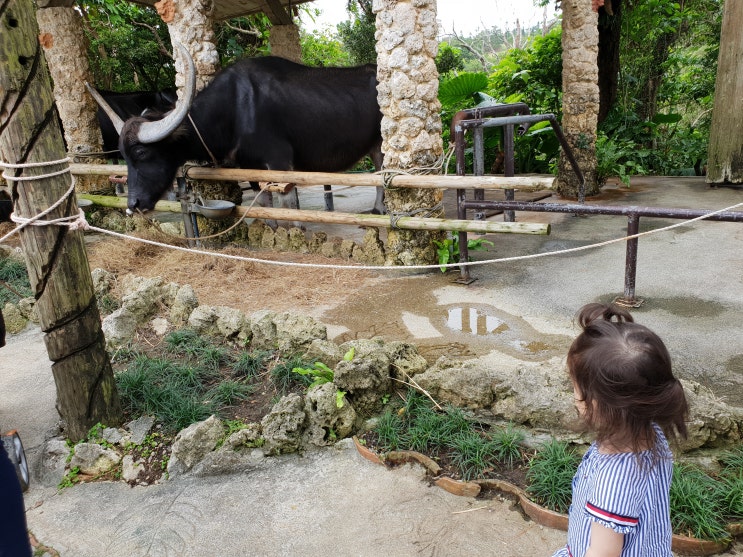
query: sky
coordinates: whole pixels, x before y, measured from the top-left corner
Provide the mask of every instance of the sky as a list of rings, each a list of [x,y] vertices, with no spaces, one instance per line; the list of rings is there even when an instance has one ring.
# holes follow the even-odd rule
[[[442,34],[451,33],[453,27],[458,34],[465,36],[473,35],[479,30],[495,27],[502,28],[513,28],[518,18],[522,27],[528,27],[542,22],[544,8],[535,7],[532,0],[438,0],[437,9]],[[304,16],[305,24],[310,30],[321,29],[328,25],[334,29],[336,24],[349,18],[345,8],[347,0],[316,0],[310,4],[323,12],[314,24]],[[550,2],[547,11],[548,20],[555,15],[554,2]]]

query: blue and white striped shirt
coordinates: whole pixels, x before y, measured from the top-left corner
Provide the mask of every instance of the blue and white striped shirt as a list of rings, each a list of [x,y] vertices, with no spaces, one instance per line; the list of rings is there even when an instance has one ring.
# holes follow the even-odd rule
[[[662,430],[655,424],[657,439],[657,450],[638,453],[601,454],[594,442],[582,459],[572,483],[573,496],[569,512],[569,521],[567,545],[556,552],[552,557],[583,557],[589,547],[591,526],[594,521],[625,536],[621,557],[671,557],[671,535],[669,491],[671,482],[673,457]]]

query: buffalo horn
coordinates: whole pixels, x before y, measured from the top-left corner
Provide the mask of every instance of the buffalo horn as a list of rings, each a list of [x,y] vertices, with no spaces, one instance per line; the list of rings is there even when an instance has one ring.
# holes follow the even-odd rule
[[[186,116],[189,110],[195,94],[196,76],[195,68],[193,60],[186,48],[178,42],[173,45],[178,48],[186,62],[185,79],[186,84],[182,98],[179,98],[174,109],[171,111],[160,120],[151,122],[143,122],[140,127],[137,139],[141,144],[154,143],[162,140],[172,133],[180,124]]]
[[[96,89],[91,86],[88,82],[85,82],[85,87],[108,116],[115,128],[118,134],[120,135],[124,124],[124,122],[119,116],[104,99]]]

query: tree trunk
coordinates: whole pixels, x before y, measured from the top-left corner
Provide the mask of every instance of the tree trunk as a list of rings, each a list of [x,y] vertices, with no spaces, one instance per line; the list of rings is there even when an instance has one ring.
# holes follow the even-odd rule
[[[562,46],[563,50],[563,111],[562,128],[576,160],[584,175],[587,195],[596,195],[599,191],[599,185],[597,181],[597,164],[595,147],[599,101],[598,74],[598,38],[597,15],[591,8],[591,3],[585,0],[567,0],[562,2],[563,16]],[[557,189],[562,196],[573,198],[578,197],[579,181],[566,157],[562,155],[559,161],[558,182]]]
[[[642,103],[640,107],[640,116],[643,121],[651,121],[657,113],[657,96],[664,76],[663,65],[667,60],[670,52],[671,47],[678,37],[678,33],[675,32],[671,33],[666,33],[658,37],[654,45],[649,64],[647,81],[645,82],[641,96]]]
[[[122,415],[110,361],[107,356],[82,233],[63,226],[28,226],[19,233],[32,287],[57,389],[59,413],[66,423],[68,437],[76,441],[85,437],[89,429],[98,422],[118,426]],[[68,167],[67,162],[48,164],[66,157],[54,103],[47,66],[38,41],[39,33],[31,0],[10,0],[0,5],[0,106],[5,107],[0,113],[0,157],[9,164],[44,163],[44,166],[10,169],[5,172],[16,178],[33,178],[29,181],[9,180],[14,186],[13,200],[16,214],[29,218],[50,207],[65,195],[70,183],[70,174],[40,177]],[[78,213],[74,193],[44,218],[51,220]]]
[[[90,153],[100,153],[102,149],[102,140],[97,115],[97,104],[87,91],[83,83],[92,81],[87,55],[87,47],[81,15],[72,7],[50,7],[37,10],[37,20],[40,32],[40,40],[54,85],[54,94],[57,108],[63,127],[68,152],[78,162],[105,163],[105,157],[90,157]],[[76,180],[76,189],[81,192],[92,193],[113,193],[113,187],[107,177],[99,176],[86,176]]]
[[[616,101],[617,95],[620,66],[621,15],[622,7],[622,0],[606,0],[605,6],[599,10],[598,32],[599,36],[598,55],[598,77],[600,102],[598,116],[598,122],[603,122]]]
[[[378,61],[378,99],[383,116],[382,125],[384,168],[419,173],[434,167],[442,156],[443,148],[441,136],[440,103],[438,99],[438,74],[434,61],[438,47],[437,39],[436,0],[379,0],[374,2]],[[388,264],[401,265],[429,264],[437,262],[437,253],[433,240],[446,237],[443,233],[411,231],[392,228],[388,234],[386,256]],[[444,194],[439,190],[417,189],[387,189],[385,196],[386,211],[393,217],[399,215],[404,216],[421,210],[429,216],[436,217],[443,216],[442,199]],[[440,173],[440,169],[432,169],[428,173]]]
[[[723,19],[715,89],[715,96],[708,152],[707,183],[743,183],[743,113],[740,108],[740,101],[743,97],[743,34],[739,31],[743,25],[743,1],[728,0],[724,5]]]

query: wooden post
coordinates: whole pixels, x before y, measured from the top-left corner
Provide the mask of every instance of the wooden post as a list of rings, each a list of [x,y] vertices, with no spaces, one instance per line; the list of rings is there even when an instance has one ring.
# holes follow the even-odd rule
[[[109,425],[119,425],[122,415],[110,360],[107,354],[81,231],[70,231],[66,226],[27,226],[19,234],[47,348],[57,389],[57,407],[66,425],[66,436],[76,441],[85,437],[90,427],[99,422]],[[66,156],[44,55],[38,41],[38,30],[32,0],[10,0],[0,4],[0,160],[15,165],[59,161]],[[71,182],[70,172],[26,181],[11,180],[15,214],[30,219],[63,198]],[[69,165],[63,162],[52,165],[7,169],[5,174],[18,178],[41,176],[63,170]],[[74,193],[44,218],[48,220],[78,214]]]

